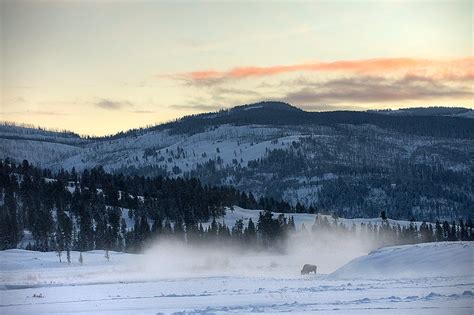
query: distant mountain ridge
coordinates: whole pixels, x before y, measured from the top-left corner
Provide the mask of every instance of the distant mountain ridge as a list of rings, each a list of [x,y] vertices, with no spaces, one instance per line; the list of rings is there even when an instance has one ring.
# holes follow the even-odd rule
[[[474,124],[469,119],[474,117],[474,110],[460,107],[420,107],[392,110],[340,111],[308,112],[284,102],[276,101],[264,101],[256,103],[247,104],[212,112],[186,116],[171,122],[164,123],[153,126],[129,130],[106,136],[90,136],[84,137],[70,131],[58,131],[19,125],[12,123],[0,123],[0,138],[27,138],[32,140],[62,138],[73,139],[92,140],[96,141],[114,139],[132,134],[168,129],[175,133],[193,133],[200,132],[203,128],[214,125],[230,124],[241,125],[251,124],[266,125],[307,125],[372,124],[382,127],[396,129],[403,132],[423,135],[430,132],[425,130],[417,131],[409,126],[415,121],[419,127],[430,124],[443,124],[445,128],[437,128],[431,131],[437,136],[461,138],[466,137],[474,137]],[[412,116],[403,120],[398,116]],[[37,135],[36,139],[33,135]]]
[[[411,108],[404,108],[396,110],[371,110],[367,112],[391,115],[419,116],[448,116],[453,117],[474,118],[474,110],[468,108],[458,107],[415,107]]]
[[[186,133],[191,134],[203,131],[206,127],[225,124],[242,125],[247,125],[251,124],[273,126],[296,126],[300,125],[311,126],[334,126],[340,124],[352,124],[356,125],[369,124],[405,133],[426,136],[436,136],[454,138],[474,138],[474,126],[473,121],[463,117],[454,117],[442,115],[415,115],[411,114],[391,115],[375,112],[345,111],[308,112],[283,102],[260,102],[257,103],[239,106],[226,110],[222,110],[216,113],[209,113],[183,117],[177,121],[152,127],[148,130],[163,130],[169,128],[174,133]]]
[[[60,133],[8,125],[0,126],[0,158],[8,157],[21,162],[24,158],[36,165],[57,170],[61,168],[80,170],[100,166],[111,172],[148,176],[197,177],[206,183],[217,185],[232,185],[241,190],[253,192],[257,196],[269,196],[296,204],[311,205],[347,217],[364,216],[374,217],[383,209],[387,209],[392,217],[401,219],[424,218],[432,220],[437,217],[447,219],[471,215],[474,208],[474,122],[471,118],[451,117],[453,113],[464,114],[471,111],[448,109],[419,110],[403,113],[337,111],[333,112],[308,112],[282,102],[259,102],[210,113],[187,116],[175,121],[146,128],[131,130],[106,137],[80,137],[74,134]]]
[[[76,144],[82,143],[86,140],[79,135],[73,132],[64,130],[65,131],[50,130],[42,128],[30,126],[23,125],[19,125],[12,123],[4,122],[6,123],[0,123],[0,138],[9,139],[27,139],[37,141],[47,141],[63,143]]]

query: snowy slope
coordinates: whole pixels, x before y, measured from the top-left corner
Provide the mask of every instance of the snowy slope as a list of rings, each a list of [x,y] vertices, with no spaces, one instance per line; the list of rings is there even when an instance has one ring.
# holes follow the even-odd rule
[[[68,144],[56,143],[41,141],[10,139],[4,139],[0,138],[0,148],[1,154],[0,158],[4,158],[8,157],[13,158],[20,162],[26,159],[32,164],[37,165],[42,165],[46,166],[61,162],[72,156],[82,153],[82,148]]]
[[[172,175],[176,175],[171,171],[174,166],[180,167],[181,173],[196,169],[197,165],[220,159],[222,163],[217,166],[223,168],[230,166],[246,167],[248,162],[264,157],[266,153],[276,149],[289,149],[292,144],[301,142],[305,138],[311,137],[317,148],[330,151],[341,145],[340,130],[328,127],[316,126],[279,126],[251,125],[239,126],[225,124],[205,129],[192,135],[181,133],[172,133],[169,129],[146,131],[105,140],[99,139],[66,138],[61,134],[48,133],[46,138],[39,130],[36,134],[29,135],[35,130],[18,127],[4,127],[5,131],[0,132],[1,158],[9,157],[21,161],[26,158],[38,166],[56,169],[60,168],[82,170],[100,165],[110,172],[133,166],[137,171],[148,166],[165,168]],[[406,158],[417,155],[418,150],[427,150],[436,145],[436,158],[445,163],[447,167],[457,170],[464,170],[469,168],[467,161],[451,160],[449,156],[439,150],[450,151],[464,147],[469,140],[451,140],[402,135],[384,130],[374,126],[352,126],[351,132],[365,137],[365,132],[378,133],[391,148],[390,157]],[[300,182],[299,187],[286,192],[288,198],[309,202],[314,199],[319,187],[312,182],[320,182],[329,178],[299,177],[295,178],[285,178],[286,181],[295,180]],[[361,150],[358,143],[348,143],[343,145],[354,146],[353,150]],[[308,159],[314,159],[317,152],[305,152]],[[376,159],[383,164],[383,155]],[[308,191],[313,195],[308,199]],[[377,147],[369,148],[373,152]],[[470,149],[462,149],[468,153]]]
[[[30,126],[24,125],[19,126],[14,124],[4,123],[0,123],[0,138],[13,139],[19,139],[40,141],[54,143],[60,143],[74,145],[82,145],[90,141],[74,133],[67,131],[57,131],[47,130]]]
[[[440,243],[426,243],[422,244],[398,246],[383,248],[373,252],[366,256],[357,258],[339,269],[330,275],[330,278],[337,279],[351,279],[356,278],[373,279],[427,277],[474,276],[474,242],[442,242]]]
[[[197,165],[211,160],[215,160],[219,157],[222,161],[221,167],[232,165],[235,158],[239,164],[246,165],[248,161],[263,157],[267,150],[278,148],[286,148],[293,141],[297,141],[299,133],[290,132],[283,129],[260,126],[235,126],[223,125],[201,133],[195,134],[191,136],[170,134],[168,130],[160,131],[154,131],[135,137],[118,138],[118,139],[91,144],[79,154],[71,157],[54,166],[69,168],[74,166],[79,170],[93,167],[97,165],[103,165],[105,169],[111,171],[126,167],[132,166],[139,169],[148,166],[163,167],[171,172],[172,167],[177,166],[183,172],[195,169]],[[274,139],[281,139],[279,144],[270,143]],[[146,150],[149,155],[144,154]]]
[[[455,115],[457,117],[461,117],[474,119],[474,110],[471,110],[467,111],[463,113]]]
[[[468,129],[463,137],[425,136],[393,130],[382,125],[364,124],[351,124],[325,125],[324,121],[300,125],[295,123],[288,125],[271,120],[275,113],[284,120],[290,113],[302,113],[299,109],[280,104],[273,108],[258,104],[216,113],[205,114],[173,124],[167,124],[102,138],[82,138],[73,134],[48,132],[43,130],[13,126],[0,126],[0,159],[9,157],[19,162],[27,158],[34,165],[55,170],[75,167],[77,171],[102,165],[106,171],[123,173],[127,175],[158,176],[198,176],[203,183],[217,185],[231,185],[242,191],[251,192],[257,197],[266,196],[284,200],[294,205],[299,202],[307,206],[314,205],[325,211],[334,212],[346,217],[368,217],[377,215],[382,207],[402,212],[393,215],[407,219],[413,216],[417,218],[450,220],[469,217],[466,200],[472,200],[472,189],[460,184],[452,194],[453,187],[447,187],[446,182],[432,182],[446,176],[465,182],[471,182],[474,151],[474,143]],[[420,185],[431,187],[442,194],[425,193],[419,196],[408,191],[408,200],[401,195],[395,182],[399,179],[398,160],[406,168],[442,166],[442,172],[426,178]],[[365,193],[359,197],[367,204],[348,202],[357,199],[339,194],[344,199],[340,205],[323,190],[339,180],[343,180],[349,186],[344,189],[350,193],[355,187]],[[239,117],[243,114],[259,117],[258,123],[250,119],[235,123],[221,119],[227,117]],[[408,205],[398,210],[400,202]],[[404,190],[402,179],[400,190]],[[187,124],[189,128],[180,128]],[[458,131],[454,126],[453,133]]]

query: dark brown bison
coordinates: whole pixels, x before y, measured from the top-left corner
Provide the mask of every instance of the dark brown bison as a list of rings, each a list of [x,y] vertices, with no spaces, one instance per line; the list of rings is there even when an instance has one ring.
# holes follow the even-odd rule
[[[306,264],[305,264],[302,269],[301,272],[302,275],[307,274],[314,273],[315,275],[317,271],[317,267],[316,265]]]

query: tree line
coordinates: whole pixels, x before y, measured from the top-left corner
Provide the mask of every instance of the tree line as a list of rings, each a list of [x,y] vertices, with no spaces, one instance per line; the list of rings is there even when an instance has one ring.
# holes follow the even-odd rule
[[[335,216],[331,223],[327,215],[317,215],[312,226],[296,226],[292,214],[280,214],[276,216],[271,210],[278,211],[278,202],[266,197],[257,202],[251,195],[239,192],[232,188],[207,186],[194,179],[160,179],[132,178],[109,174],[99,168],[80,173],[60,171],[56,174],[30,166],[26,160],[18,166],[7,161],[0,161],[0,249],[17,248],[25,230],[30,231],[35,242],[27,244],[27,249],[46,251],[56,250],[61,259],[63,251],[70,262],[70,250],[85,251],[97,249],[132,252],[139,252],[149,241],[161,238],[177,239],[194,245],[215,243],[258,248],[283,248],[288,237],[295,233],[311,233],[315,236],[332,233],[338,237],[358,235],[381,246],[439,241],[474,240],[472,220],[453,222],[443,222],[415,224],[414,217],[408,226],[390,225],[384,211],[381,215],[382,225],[366,224],[348,226]],[[226,211],[231,211],[234,205],[243,206],[266,207],[259,215],[257,221],[241,219],[229,226],[221,219]],[[301,208],[304,213],[310,209]]]
[[[34,249],[46,251],[56,247],[89,250],[100,248],[113,248],[119,250],[138,248],[152,233],[179,234],[180,228],[186,226],[191,230],[200,223],[223,217],[226,208],[237,206],[252,209],[293,209],[288,203],[264,197],[257,199],[250,193],[241,192],[231,187],[203,185],[198,179],[166,178],[162,177],[152,178],[108,174],[100,167],[78,173],[73,169],[69,172],[64,170],[54,173],[50,170],[33,167],[26,160],[17,165],[7,160],[0,160],[0,207],[1,211],[0,232],[0,249],[15,248],[23,236],[24,230],[30,231],[35,242]]]

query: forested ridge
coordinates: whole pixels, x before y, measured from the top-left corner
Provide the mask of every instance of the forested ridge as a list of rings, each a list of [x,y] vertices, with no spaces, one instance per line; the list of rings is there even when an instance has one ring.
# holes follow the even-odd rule
[[[43,170],[31,166],[26,160],[20,165],[13,164],[4,159],[0,164],[0,187],[2,194],[2,220],[0,229],[2,233],[2,248],[15,248],[22,235],[24,229],[31,231],[36,242],[35,248],[41,250],[49,250],[52,246],[55,222],[68,235],[74,234],[72,229],[76,228],[75,234],[77,247],[83,250],[102,248],[112,233],[115,239],[121,233],[124,242],[127,237],[127,248],[133,248],[149,236],[149,232],[160,230],[171,232],[183,226],[194,226],[222,216],[226,207],[239,206],[247,208],[274,209],[290,212],[296,210],[287,203],[268,198],[261,198],[257,201],[252,194],[242,193],[231,187],[202,185],[199,180],[195,179],[131,176],[108,174],[101,167],[76,173],[74,169],[70,172],[62,170],[54,174],[49,170]],[[314,211],[302,207],[299,211]],[[133,226],[127,226],[126,221],[133,222]],[[130,227],[133,231],[128,233]]]
[[[261,157],[243,164],[220,165],[218,160],[213,160],[200,164],[186,175],[205,179],[212,184],[219,184],[224,179],[231,178],[233,186],[261,193],[274,198],[281,198],[285,200],[298,200],[301,204],[311,205],[316,209],[348,218],[377,216],[382,208],[394,218],[408,220],[413,216],[425,220],[468,218],[474,209],[474,175],[472,161],[473,155],[468,143],[460,143],[456,148],[454,144],[436,143],[420,146],[407,155],[407,148],[397,145],[397,141],[404,142],[390,135],[378,135],[369,128],[365,129],[339,128],[338,134],[322,139],[320,135],[303,136],[286,147],[269,150]],[[273,143],[279,145],[281,141],[277,139]],[[265,176],[271,175],[272,180],[267,180]]]
[[[347,111],[308,112],[283,102],[272,102],[268,101],[239,106],[214,113],[210,113],[187,116],[175,121],[149,128],[149,130],[161,130],[169,128],[172,133],[184,133],[191,134],[202,132],[208,127],[229,124],[238,126],[245,125],[292,126],[336,126],[341,124],[360,125],[370,124],[382,128],[394,131],[413,135],[452,138],[474,139],[474,122],[468,118],[431,115],[390,115],[374,112]]]
[[[150,240],[158,238],[170,238],[193,244],[221,243],[264,248],[281,248],[286,238],[297,230],[292,214],[298,212],[318,212],[316,208],[293,207],[284,202],[278,202],[271,198],[261,198],[257,201],[252,195],[240,192],[233,188],[202,185],[197,179],[165,178],[148,178],[137,176],[126,176],[106,173],[101,167],[79,173],[63,171],[54,173],[31,166],[25,159],[21,165],[16,165],[7,160],[0,160],[0,249],[16,248],[26,230],[31,232],[35,242],[27,244],[28,249],[46,251],[55,250],[59,252],[75,250],[84,251],[96,249],[137,252]],[[326,233],[349,237],[357,232],[368,240],[382,246],[400,244],[436,241],[474,240],[473,221],[446,222],[424,223],[417,227],[413,217],[410,226],[390,225],[383,210],[381,214],[384,223],[380,226],[369,224],[346,226],[336,220],[332,223],[324,216],[317,216],[312,226],[298,226],[300,233],[310,233],[307,237],[317,237]],[[218,218],[235,205],[247,208],[262,209],[257,222],[238,220],[230,227]],[[275,217],[272,212],[284,211],[289,213]]]
[[[474,122],[471,110],[455,108],[416,108],[392,111],[372,112],[339,111],[335,112],[309,112],[282,102],[261,102],[213,112],[184,117],[175,121],[154,126],[132,130],[105,137],[83,137],[65,131],[59,132],[9,124],[0,125],[0,147],[3,154],[0,158],[9,158],[17,164],[26,159],[33,165],[58,171],[62,169],[90,170],[100,165],[107,172],[124,178],[147,177],[199,179],[201,185],[214,187],[231,186],[254,196],[261,209],[266,209],[265,202],[260,203],[260,197],[266,197],[281,201],[279,212],[301,211],[302,207],[347,218],[378,216],[382,208],[393,218],[408,220],[412,217],[433,222],[437,219],[452,221],[461,217],[466,220],[474,209]],[[132,195],[144,196],[148,189],[134,187],[127,187]]]
[[[470,110],[465,108],[447,107],[412,108],[389,111],[333,111],[317,112],[305,111],[287,103],[275,101],[265,101],[256,103],[243,105],[212,112],[185,116],[176,120],[150,126],[128,130],[105,136],[81,136],[66,130],[62,131],[48,130],[28,125],[18,125],[23,131],[18,137],[27,137],[31,134],[41,133],[43,137],[52,139],[54,137],[74,139],[84,141],[106,141],[131,136],[135,136],[149,132],[169,129],[172,134],[193,134],[204,131],[210,127],[228,124],[239,126],[246,125],[291,126],[336,126],[341,124],[360,125],[370,124],[381,128],[413,135],[465,139],[474,139],[474,123],[470,118],[450,116]],[[12,123],[5,122],[0,125],[0,137],[3,129],[9,130],[5,127],[17,126]]]

